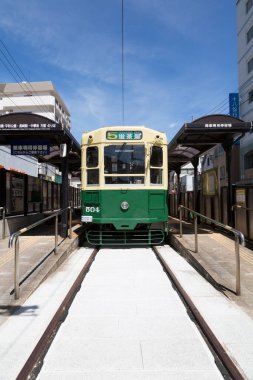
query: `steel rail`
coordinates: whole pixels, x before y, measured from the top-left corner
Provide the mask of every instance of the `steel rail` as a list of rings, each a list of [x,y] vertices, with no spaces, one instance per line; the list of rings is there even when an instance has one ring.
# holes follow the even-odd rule
[[[222,345],[197,308],[191,298],[183,287],[180,283],[176,276],[160,253],[157,247],[152,247],[158,259],[166,272],[175,286],[177,290],[182,297],[185,303],[195,318],[203,333],[207,339],[209,343],[218,356],[225,367],[232,377],[234,379],[239,380],[243,380],[245,379],[241,372],[227,353]]]
[[[2,211],[2,239],[6,238],[5,237],[5,223],[6,211],[6,207],[0,207],[0,211]]]
[[[36,365],[39,361],[43,364],[43,359],[52,341],[52,337],[54,334],[55,330],[59,328],[61,322],[63,322],[74,299],[81,286],[82,282],[89,270],[96,256],[98,250],[96,247],[92,252],[89,258],[83,267],[64,299],[51,320],[48,325],[42,336],[33,350],[17,377],[16,380],[21,380],[28,379],[32,372],[35,367],[37,371],[39,370]]]
[[[178,211],[179,209],[180,225],[180,237],[181,239],[183,235],[182,220],[182,211],[183,209],[188,211],[192,213],[194,217],[194,222],[195,244],[195,251],[197,254],[198,250],[198,230],[197,217],[201,217],[201,218],[214,224],[228,231],[233,233],[235,238],[235,249],[236,271],[236,294],[239,295],[241,294],[240,268],[240,259],[239,244],[241,243],[242,246],[245,246],[245,240],[244,235],[242,232],[222,223],[208,217],[193,210],[182,205],[179,205]]]
[[[69,237],[72,238],[72,213],[73,209],[71,206],[61,210],[52,211],[52,215],[49,216],[28,226],[17,231],[10,236],[9,241],[9,249],[14,245],[14,263],[15,261],[14,268],[14,297],[16,300],[19,299],[20,295],[19,272],[19,237],[24,233],[30,230],[43,224],[49,220],[55,218],[55,242],[54,253],[57,254],[58,252],[58,216],[64,212],[64,211],[69,210],[69,225],[70,233]]]

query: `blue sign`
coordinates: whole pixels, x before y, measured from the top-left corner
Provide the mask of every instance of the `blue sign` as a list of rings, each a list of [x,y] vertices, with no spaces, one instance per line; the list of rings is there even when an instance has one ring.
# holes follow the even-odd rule
[[[229,96],[229,112],[230,116],[232,116],[236,118],[239,118],[239,94],[237,93],[230,93]]]

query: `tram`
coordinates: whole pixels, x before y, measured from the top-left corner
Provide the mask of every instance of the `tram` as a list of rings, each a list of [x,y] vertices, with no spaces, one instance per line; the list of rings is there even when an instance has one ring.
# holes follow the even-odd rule
[[[168,186],[167,139],[165,134],[142,126],[108,126],[89,132],[82,133],[82,142],[81,207],[81,221],[86,225],[86,237],[88,242],[93,245],[120,244],[131,245],[162,244],[168,232],[168,209],[167,194]]]

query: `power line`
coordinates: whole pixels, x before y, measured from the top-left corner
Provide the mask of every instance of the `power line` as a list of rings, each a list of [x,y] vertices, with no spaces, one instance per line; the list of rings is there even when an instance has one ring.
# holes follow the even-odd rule
[[[36,95],[37,93],[30,82],[26,77],[24,73],[20,67],[17,63],[12,55],[2,40],[0,38],[0,41],[8,56],[5,53],[0,46],[0,51],[5,59],[5,62],[1,57],[0,59],[6,68],[14,79],[22,89],[24,92],[30,95],[31,91],[32,90]],[[33,96],[32,100],[33,104],[39,107],[40,111],[44,112],[48,112],[54,114],[47,107],[41,100],[39,101],[40,98],[37,94],[37,97]],[[10,68],[9,70],[8,64],[12,69],[13,70],[12,72]],[[23,77],[25,80],[25,82],[23,82]],[[37,104],[35,104],[34,100],[35,100]],[[28,86],[29,83],[30,89]],[[7,61],[8,65],[6,63]],[[14,71],[15,75],[13,73]],[[22,83],[19,82],[21,81]]]
[[[122,55],[121,59],[122,67],[122,121],[123,127],[125,124],[125,109],[124,105],[125,101],[124,96],[124,0],[122,0],[121,15],[121,24],[122,28],[121,32],[121,39]]]
[[[0,94],[5,96],[5,97],[9,98],[10,101],[18,108],[23,112],[23,109],[16,104],[11,97],[10,97],[6,94],[4,92],[0,91]]]

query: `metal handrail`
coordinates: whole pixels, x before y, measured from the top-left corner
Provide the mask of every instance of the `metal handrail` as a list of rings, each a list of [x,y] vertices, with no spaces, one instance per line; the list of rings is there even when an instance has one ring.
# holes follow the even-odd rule
[[[239,244],[241,243],[242,246],[245,246],[245,240],[244,236],[242,232],[233,228],[230,226],[226,225],[208,217],[193,210],[182,205],[180,205],[178,209],[179,210],[180,218],[180,237],[181,239],[183,234],[182,229],[182,209],[184,209],[192,213],[194,217],[194,221],[195,243],[195,251],[197,254],[198,250],[198,242],[197,221],[197,217],[200,217],[228,231],[233,233],[235,237],[235,246],[236,268],[236,294],[239,295],[241,294],[240,271],[240,261]]]
[[[231,208],[232,211],[234,211],[234,209],[241,208],[239,209],[243,209],[247,211],[253,211],[253,209],[251,208],[250,208],[236,204],[234,204]]]
[[[72,238],[72,213],[73,209],[71,206],[61,210],[53,211],[52,215],[49,216],[30,225],[17,231],[10,236],[9,241],[9,248],[15,244],[15,256],[14,279],[14,295],[15,299],[19,299],[20,294],[19,277],[19,237],[24,233],[38,226],[43,224],[49,220],[55,217],[55,244],[54,253],[57,254],[58,252],[58,216],[67,210],[70,210],[69,215],[69,230],[70,228],[69,238]]]
[[[2,211],[2,239],[6,238],[5,237],[5,221],[6,211],[6,207],[0,207],[0,211]]]

